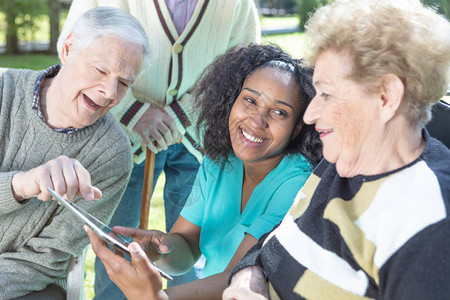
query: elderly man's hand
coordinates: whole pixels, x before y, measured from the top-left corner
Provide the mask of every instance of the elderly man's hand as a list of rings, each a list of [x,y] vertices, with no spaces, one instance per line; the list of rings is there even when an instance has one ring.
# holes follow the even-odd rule
[[[80,195],[87,200],[99,199],[102,195],[101,191],[97,188],[92,186],[89,172],[83,167],[79,161],[63,156],[57,158],[49,161],[44,164],[25,172],[20,172],[15,174],[12,179],[11,185],[14,197],[18,201],[35,197],[43,201],[48,201],[51,197],[46,188],[47,186],[53,189],[58,193],[70,201],[77,195]]]
[[[89,237],[93,250],[97,256],[103,263],[110,278],[122,291],[128,299],[132,300],[137,299],[147,299],[158,300],[169,299],[162,289],[162,279],[158,271],[151,263],[138,243],[133,242],[128,247],[131,255],[132,261],[131,263],[122,257],[109,250],[105,243],[91,230],[85,225],[85,229]]]
[[[257,267],[249,267],[241,270],[234,275],[231,282],[230,286],[224,290],[222,297],[223,300],[265,300],[270,299],[268,292],[268,285],[265,279],[263,271]]]
[[[178,142],[181,136],[172,117],[162,108],[152,104],[144,113],[133,129],[137,133],[141,136],[143,145],[148,147],[153,153],[157,153],[162,150],[167,150],[167,147]]]

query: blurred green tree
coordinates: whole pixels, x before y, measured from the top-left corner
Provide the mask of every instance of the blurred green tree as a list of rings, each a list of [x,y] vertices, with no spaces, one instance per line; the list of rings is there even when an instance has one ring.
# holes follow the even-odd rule
[[[11,54],[15,54],[20,53],[19,42],[26,34],[31,32],[32,34],[39,30],[39,29],[35,22],[37,17],[44,15],[49,16],[50,24],[50,41],[49,48],[50,52],[55,52],[57,39],[59,34],[59,18],[61,5],[60,0],[0,0],[0,11],[4,13],[6,24],[6,53]]]
[[[56,52],[56,48],[57,40],[59,35],[60,27],[59,25],[60,21],[59,17],[60,15],[60,4],[58,0],[48,0],[48,6],[50,25],[50,36],[49,51],[52,52]]]
[[[334,0],[297,0],[297,8],[300,21],[299,25],[299,29],[301,32],[305,31],[305,26],[307,21],[308,21],[310,14],[314,12],[318,7],[331,3]]]
[[[314,12],[319,6],[325,5],[334,1],[332,0],[297,0],[297,8],[300,21],[299,29],[303,32],[305,29],[305,25],[308,19],[310,14]],[[436,7],[440,13],[446,16],[450,21],[450,0],[420,0],[425,4],[429,6]]]
[[[6,28],[6,53],[15,54],[20,52],[19,45],[19,29],[25,29],[21,32],[29,31],[34,32],[38,29],[35,24],[35,18],[40,15],[46,14],[47,5],[47,1],[37,0],[0,0],[0,10],[5,14]]]
[[[441,14],[445,15],[448,20],[450,20],[450,0],[421,0],[422,2],[423,3],[427,5],[432,7],[436,7]]]

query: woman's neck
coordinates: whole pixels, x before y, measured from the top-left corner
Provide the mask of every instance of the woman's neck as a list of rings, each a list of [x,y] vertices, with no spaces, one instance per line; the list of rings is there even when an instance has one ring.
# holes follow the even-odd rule
[[[365,175],[367,176],[381,174],[395,170],[404,166],[412,162],[418,158],[423,151],[426,143],[422,136],[422,128],[418,126],[412,126],[407,120],[403,118],[388,125],[382,133],[382,137],[372,139],[379,142],[371,145],[370,140],[367,144],[359,153],[359,158],[348,164],[336,164],[338,174],[342,177],[353,177],[359,175]]]
[[[243,162],[244,168],[244,172],[242,188],[241,207],[241,214],[244,209],[250,197],[257,185],[261,183],[264,179],[272,170],[276,168],[283,159],[284,155],[279,156],[275,157],[261,161],[255,162]]]

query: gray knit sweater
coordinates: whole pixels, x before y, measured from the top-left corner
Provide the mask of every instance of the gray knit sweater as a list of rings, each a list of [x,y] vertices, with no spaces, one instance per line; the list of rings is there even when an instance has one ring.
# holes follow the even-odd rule
[[[51,283],[55,283],[64,286],[67,266],[69,259],[80,254],[88,241],[81,222],[54,201],[43,202],[33,197],[27,204],[19,204],[13,197],[11,189],[11,179],[16,172],[29,170],[61,155],[77,159],[90,172],[93,185],[101,189],[103,193],[103,199],[89,202],[79,197],[73,199],[77,204],[101,220],[108,223],[114,210],[117,206],[126,187],[132,167],[131,149],[127,138],[112,116],[108,113],[94,124],[72,134],[58,133],[46,125],[32,108],[33,91],[38,77],[42,72],[26,70],[0,69],[0,299],[8,299],[24,295],[36,290],[41,290]]]

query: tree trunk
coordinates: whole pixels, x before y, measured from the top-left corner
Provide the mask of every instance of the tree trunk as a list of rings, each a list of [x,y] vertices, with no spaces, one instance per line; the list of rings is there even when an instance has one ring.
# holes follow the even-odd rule
[[[57,51],[57,47],[56,47],[60,29],[59,23],[60,19],[59,20],[60,12],[60,5],[58,0],[49,0],[50,18],[50,42],[48,51],[51,53],[56,53]]]
[[[9,54],[18,54],[20,51],[18,43],[17,31],[17,27],[15,24],[16,14],[11,11],[8,11],[8,5],[6,5],[6,8],[4,12],[6,16],[6,53]]]

